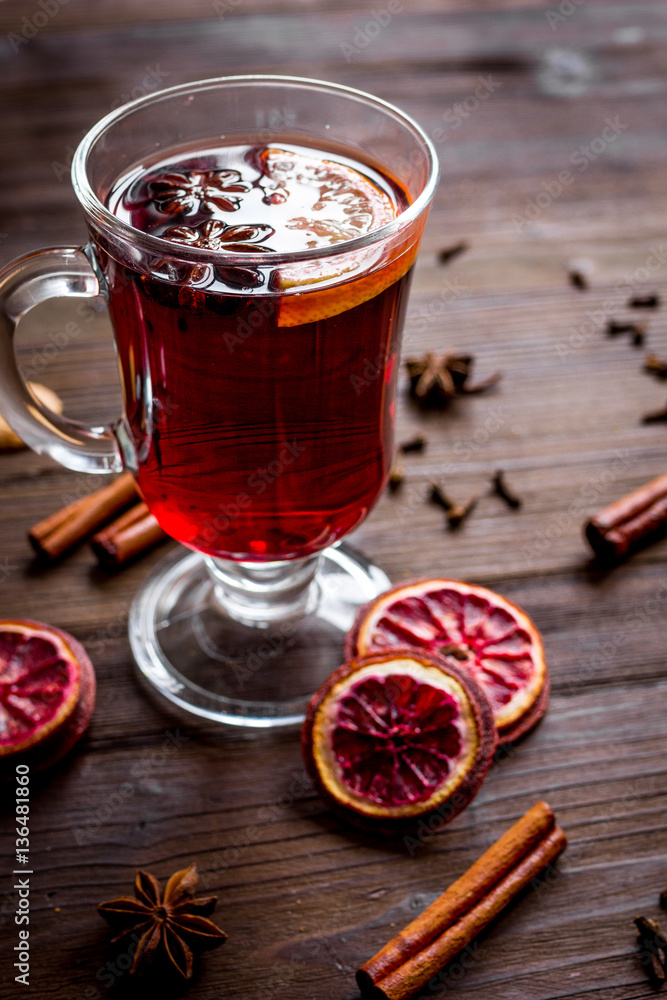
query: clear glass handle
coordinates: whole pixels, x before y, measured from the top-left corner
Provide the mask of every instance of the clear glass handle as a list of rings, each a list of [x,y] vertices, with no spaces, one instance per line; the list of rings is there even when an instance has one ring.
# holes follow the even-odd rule
[[[12,262],[0,271],[0,411],[12,428],[26,444],[36,452],[49,455],[66,468],[91,473],[107,473],[121,471],[124,467],[118,440],[112,428],[90,428],[49,410],[33,396],[19,372],[14,349],[14,336],[18,322],[28,311],[41,302],[60,296],[95,297],[102,293],[95,266],[82,248],[54,248],[34,252]]]

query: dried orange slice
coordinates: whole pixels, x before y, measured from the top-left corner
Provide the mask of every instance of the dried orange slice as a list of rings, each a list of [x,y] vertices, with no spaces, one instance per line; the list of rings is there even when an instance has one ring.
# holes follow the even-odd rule
[[[69,634],[52,626],[29,620],[0,620],[0,767],[4,772],[17,763],[26,763],[34,769],[50,765],[64,755],[80,737],[88,726],[95,703],[95,676],[91,662],[82,646]]]
[[[480,787],[490,765],[496,745],[496,733],[491,708],[483,691],[465,670],[437,656],[420,650],[401,649],[352,660],[337,669],[311,699],[302,731],[302,745],[306,766],[321,796],[344,816],[364,825],[398,831],[423,816],[436,817],[436,827],[449,821],[469,803]]]
[[[549,679],[540,633],[526,613],[507,599],[487,588],[447,579],[427,579],[397,585],[361,609],[348,638],[345,654],[349,657],[387,651],[398,646],[410,646],[454,657],[484,689],[492,706],[501,744],[515,740],[535,725],[546,709],[549,692]]]

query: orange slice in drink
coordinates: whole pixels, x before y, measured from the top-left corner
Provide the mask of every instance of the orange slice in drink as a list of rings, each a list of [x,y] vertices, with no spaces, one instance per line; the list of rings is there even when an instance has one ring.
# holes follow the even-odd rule
[[[361,609],[347,641],[346,653],[349,657],[389,651],[395,647],[407,646],[454,658],[485,690],[493,709],[500,743],[507,743],[517,739],[535,725],[546,709],[549,691],[549,679],[541,637],[535,625],[524,611],[502,596],[486,588],[448,579],[427,579],[398,585]]]
[[[278,326],[289,327],[318,321],[340,314],[373,298],[404,276],[413,264],[417,254],[418,238],[413,235],[410,247],[397,252],[390,261],[367,274],[363,274],[364,260],[369,251],[359,251],[355,261],[345,263],[334,258],[325,258],[309,271],[309,264],[300,265],[301,271],[297,271],[297,265],[289,265],[291,270],[282,269],[276,287],[288,288],[299,287],[304,291],[281,296],[278,319]],[[345,274],[352,275],[347,281],[317,289],[317,285],[336,277],[344,278]],[[360,277],[353,276],[357,271],[363,271]]]
[[[399,246],[393,245],[390,250],[374,246],[344,254],[344,243],[373,231],[396,218],[398,210],[389,195],[364,174],[348,165],[334,160],[311,157],[286,149],[266,147],[260,157],[264,179],[265,201],[276,206],[275,227],[302,234],[301,246],[313,248],[314,260],[281,266],[274,280],[275,287],[288,293],[281,298],[278,325],[288,327],[313,322],[339,314],[374,297],[405,274],[415,261],[418,238],[414,233]],[[317,259],[317,248],[341,244],[341,254]],[[298,205],[299,216],[286,212],[293,204]]]

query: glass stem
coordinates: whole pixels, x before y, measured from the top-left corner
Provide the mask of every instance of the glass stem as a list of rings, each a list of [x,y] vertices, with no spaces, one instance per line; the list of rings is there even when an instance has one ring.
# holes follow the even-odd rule
[[[236,621],[259,628],[267,627],[273,622],[300,617],[312,611],[318,602],[318,587],[313,582],[321,560],[320,553],[303,559],[267,562],[263,563],[225,560],[206,556],[207,567],[215,586],[215,593],[222,610]]]

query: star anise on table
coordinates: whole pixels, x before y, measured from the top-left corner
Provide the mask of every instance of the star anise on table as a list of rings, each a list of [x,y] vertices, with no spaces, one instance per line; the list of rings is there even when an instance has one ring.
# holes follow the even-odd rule
[[[667,379],[667,361],[653,354],[647,354],[644,364],[644,369],[647,373],[652,374],[657,378],[662,380]]]
[[[99,904],[98,910],[116,933],[113,942],[133,934],[139,939],[130,972],[134,973],[144,966],[166,960],[187,980],[192,976],[195,953],[219,947],[228,936],[208,918],[218,901],[216,896],[194,898],[198,877],[196,863],[186,868],[170,876],[163,893],[159,882],[152,874],[142,871],[137,872],[134,889],[136,898],[122,897]]]
[[[203,208],[211,211],[218,210],[232,212],[239,209],[241,200],[237,195],[248,191],[250,186],[241,180],[240,172],[233,169],[216,171],[203,171],[186,174],[177,172],[167,173],[150,182],[148,188],[151,198],[159,210],[166,214],[179,214],[194,215]]]
[[[501,378],[498,372],[479,382],[470,385],[468,381],[475,358],[471,355],[459,354],[449,351],[440,357],[428,352],[420,358],[407,359],[405,365],[410,381],[410,394],[423,405],[441,406],[454,396],[462,394],[471,394],[481,392],[495,384]]]

